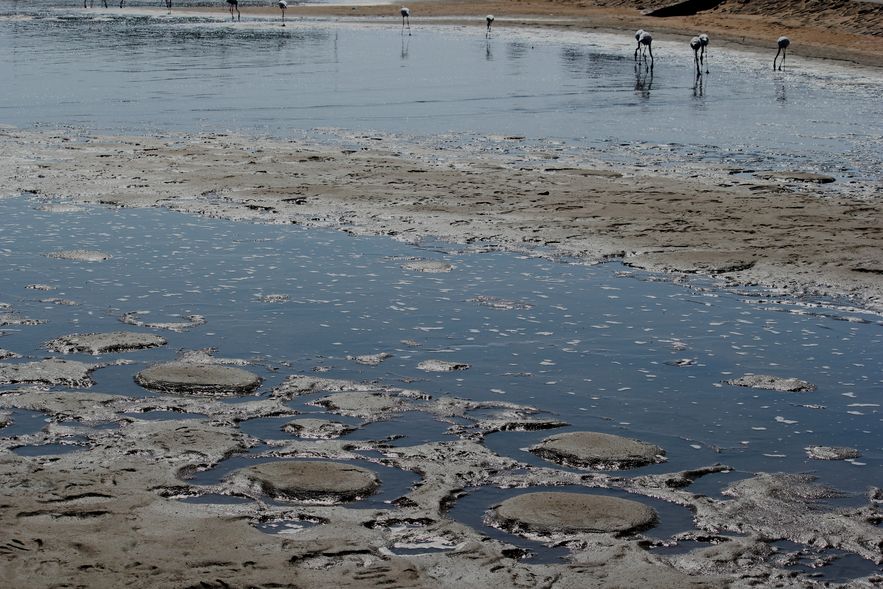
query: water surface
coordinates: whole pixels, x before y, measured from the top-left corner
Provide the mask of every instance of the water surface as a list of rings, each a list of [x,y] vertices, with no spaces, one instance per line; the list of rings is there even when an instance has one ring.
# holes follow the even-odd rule
[[[43,10],[0,0],[0,78],[10,82],[0,100],[0,122],[20,126],[74,126],[110,132],[201,131],[225,129],[286,137],[317,129],[371,130],[402,135],[403,142],[454,133],[459,146],[496,135],[524,137],[523,143],[555,141],[572,157],[592,157],[680,174],[725,173],[728,168],[820,171],[835,176],[839,182],[824,189],[868,197],[880,189],[883,146],[883,77],[876,71],[790,57],[786,72],[772,72],[768,55],[711,47],[710,72],[697,81],[687,43],[657,41],[653,70],[634,64],[631,35],[506,29],[503,21],[489,40],[478,26],[432,26],[415,19],[413,36],[402,35],[396,19],[365,24],[294,18],[284,29],[275,18],[247,16],[240,24],[225,21],[225,13],[181,16],[125,9],[87,10],[46,2]]]

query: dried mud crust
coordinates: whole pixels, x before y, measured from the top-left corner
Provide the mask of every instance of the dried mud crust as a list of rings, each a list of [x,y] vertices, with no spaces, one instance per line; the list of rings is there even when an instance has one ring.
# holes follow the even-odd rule
[[[6,583],[26,587],[142,585],[163,587],[228,586],[476,587],[543,586],[591,588],[649,586],[666,588],[771,585],[796,588],[811,585],[811,577],[776,564],[766,538],[784,538],[823,547],[837,547],[870,559],[879,558],[883,532],[872,522],[879,521],[879,491],[865,507],[843,511],[828,509],[816,502],[835,493],[802,475],[762,474],[732,485],[724,502],[691,493],[692,480],[728,469],[719,464],[686,471],[629,477],[532,467],[496,453],[470,439],[391,447],[387,443],[356,439],[275,441],[253,439],[231,424],[256,417],[295,414],[283,397],[233,403],[211,398],[163,397],[138,398],[72,391],[49,392],[25,389],[0,393],[0,416],[16,410],[42,411],[51,423],[37,432],[0,440],[0,485],[4,490],[4,509],[0,511],[0,562]],[[649,513],[640,497],[656,497],[694,510],[697,529],[691,537],[713,538],[715,545],[668,557],[643,549],[641,532],[601,531],[596,523],[553,533],[545,540],[535,532],[526,534],[549,543],[565,542],[573,552],[568,562],[537,564],[521,560],[522,550],[447,518],[446,509],[464,489],[488,485],[509,488],[573,485],[622,489],[640,503],[612,527],[617,530],[628,524],[642,525],[631,513]],[[270,447],[254,456],[298,463],[331,462],[337,468],[350,468],[340,460],[375,461],[394,469],[419,473],[420,479],[405,496],[382,508],[301,502],[183,503],[174,498],[216,493],[253,495],[255,484],[237,474],[216,485],[194,485],[186,474],[219,466],[227,457],[263,443]],[[435,415],[467,415],[470,408],[499,413],[530,413],[531,408],[512,405],[495,408],[453,398],[432,400],[411,391],[411,410],[418,406]],[[58,443],[73,435],[84,439],[89,451],[55,456],[20,456],[8,450],[16,446]],[[141,420],[136,415],[147,410],[182,411],[205,414],[205,420]],[[278,521],[312,522],[292,534],[267,535],[255,525]],[[325,382],[339,390],[358,389],[359,383]],[[87,423],[117,422],[118,428],[90,428]],[[284,477],[272,476],[272,485],[285,485]],[[327,487],[325,475],[312,478]],[[519,509],[519,517],[528,520],[528,510]],[[547,501],[533,504],[542,513]],[[874,586],[868,578],[857,586]],[[604,517],[617,509],[604,507]]]

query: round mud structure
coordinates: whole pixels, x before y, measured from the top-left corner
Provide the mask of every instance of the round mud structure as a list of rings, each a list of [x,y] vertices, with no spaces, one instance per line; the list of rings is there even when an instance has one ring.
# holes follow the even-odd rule
[[[531,452],[547,460],[573,467],[604,469],[627,469],[664,461],[665,451],[658,446],[619,436],[595,432],[572,432],[551,436],[530,448]]]
[[[242,478],[250,484],[259,486],[264,494],[277,498],[310,501],[333,502],[352,501],[371,494],[379,487],[380,481],[374,473],[367,469],[343,463],[320,461],[283,461],[261,464],[238,471],[234,476]]]
[[[625,533],[649,528],[657,521],[656,513],[653,509],[635,501],[600,495],[559,492],[539,492],[524,494],[508,499],[491,511],[489,515],[490,523],[511,532],[550,535],[558,533]]]
[[[179,362],[170,362],[149,367],[136,375],[134,380],[141,386],[151,390],[170,393],[215,396],[225,396],[246,394],[257,388],[261,381],[260,377],[250,372],[237,368],[214,365]]]

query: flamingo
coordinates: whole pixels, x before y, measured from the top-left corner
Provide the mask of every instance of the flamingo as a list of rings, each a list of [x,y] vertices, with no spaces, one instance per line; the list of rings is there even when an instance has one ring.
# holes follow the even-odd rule
[[[282,25],[284,28],[285,24],[285,10],[287,9],[288,5],[286,1],[287,0],[279,0],[278,5],[282,13]]]
[[[700,63],[705,62],[706,68],[706,73],[709,73],[708,66],[706,51],[710,41],[707,34],[701,34],[697,36],[701,45],[700,59]]]
[[[491,28],[495,18],[493,15],[489,14],[486,17],[487,28],[486,33],[486,37],[488,37],[491,31]]]
[[[694,61],[696,66],[697,76],[701,75],[700,60],[700,50],[702,49],[702,45],[700,37],[696,36],[691,39],[689,43],[694,52]]]
[[[651,67],[652,67],[654,60],[652,52],[652,35],[644,30],[639,37],[638,42],[640,48],[641,45],[645,46],[649,53],[651,60]],[[642,54],[643,57],[643,51]],[[646,58],[645,61],[646,64]]]
[[[774,57],[773,69],[776,70],[776,61],[780,53],[782,54],[782,60],[779,66],[779,70],[781,71],[784,64],[786,52],[790,44],[790,39],[785,36],[780,36],[777,41],[778,49],[775,59]]]
[[[229,10],[231,15],[231,21],[234,21],[233,15],[234,8],[237,14],[237,18],[234,20],[241,20],[241,15],[238,6],[238,0],[226,0],[229,6]]]
[[[641,47],[640,40],[641,35],[645,33],[646,32],[642,29],[638,29],[635,34],[635,38],[637,43],[637,45],[636,49],[634,53],[634,57],[635,61],[637,61],[638,55],[638,53]]]
[[[407,20],[407,28],[409,32],[409,36],[411,35],[410,28],[409,18],[410,14],[410,9],[403,6],[400,10],[400,14],[402,15],[403,21],[402,34],[404,31]]]
[[[171,14],[172,4],[172,0],[165,0],[166,8],[167,6],[169,14]]]

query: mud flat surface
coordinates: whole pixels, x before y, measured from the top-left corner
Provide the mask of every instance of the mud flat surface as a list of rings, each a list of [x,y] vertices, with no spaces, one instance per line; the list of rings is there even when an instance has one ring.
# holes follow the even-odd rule
[[[837,493],[803,475],[760,474],[731,486],[724,501],[692,493],[693,482],[728,470],[722,465],[626,478],[600,473],[587,475],[525,465],[466,439],[390,447],[387,442],[362,439],[276,442],[269,448],[231,424],[263,415],[294,414],[281,398],[232,405],[215,399],[139,398],[95,393],[17,389],[0,394],[3,412],[40,411],[50,419],[46,428],[24,436],[0,438],[0,474],[6,506],[2,511],[4,579],[19,586],[50,587],[59,580],[92,586],[144,583],[156,586],[212,586],[221,577],[228,586],[385,586],[442,587],[526,584],[571,587],[653,586],[658,587],[721,587],[734,583],[804,587],[812,578],[784,566],[789,555],[770,552],[768,539],[783,538],[846,551],[880,563],[879,501],[848,510],[821,509],[817,502]],[[497,524],[537,540],[569,547],[573,554],[566,563],[532,564],[521,547],[488,537],[445,516],[446,508],[461,489],[480,486],[527,487],[533,484],[579,486],[587,493],[525,493],[505,502],[489,516]],[[647,551],[640,531],[658,520],[654,510],[640,503],[641,497],[661,499],[691,509],[696,528],[679,536],[698,548],[672,556]],[[382,509],[315,503],[316,496],[334,495],[341,501],[371,491],[391,470],[419,472],[419,482]],[[454,398],[414,399],[412,390],[391,390],[387,393],[417,410],[440,416],[458,412],[469,420],[470,410],[531,413],[530,407],[481,405]],[[277,461],[253,466],[210,486],[190,482],[192,473],[214,468],[231,455],[250,450],[254,457],[272,457]],[[153,420],[135,417],[146,410],[201,411],[207,419]],[[20,447],[48,447],[65,441],[81,451],[25,456],[10,451]],[[591,495],[591,488],[626,490],[633,500]],[[286,533],[268,534],[258,530],[269,522],[281,522]],[[853,583],[869,587],[881,579],[872,575]],[[357,391],[363,384],[338,382],[338,387]],[[355,460],[364,466],[355,468],[342,462]],[[281,502],[267,501],[267,494],[283,498]],[[568,517],[577,508],[582,519]],[[372,474],[372,464],[386,468]],[[179,500],[203,496],[200,502]],[[245,501],[221,501],[224,496]]]
[[[478,153],[468,165],[453,167],[429,162],[423,158],[366,147],[355,152],[293,142],[224,135],[178,135],[173,138],[77,137],[63,133],[4,130],[0,136],[0,177],[8,193],[29,193],[122,206],[160,205],[176,210],[232,219],[340,228],[356,234],[385,234],[412,241],[434,235],[457,243],[487,242],[505,248],[545,248],[591,261],[619,259],[639,268],[715,275],[735,283],[760,284],[797,293],[849,296],[868,309],[883,310],[883,235],[878,222],[883,215],[881,202],[817,197],[811,193],[785,192],[772,186],[721,187],[657,177],[611,178],[580,169],[521,170],[518,161],[506,163]],[[450,270],[444,262],[408,262],[407,267]]]
[[[4,294],[4,310],[36,319],[3,327],[4,347],[13,353],[0,366],[9,383],[0,389],[0,488],[4,488],[0,520],[3,581],[16,586],[224,586],[396,586],[716,587],[762,583],[802,588],[843,562],[844,578],[861,588],[880,583],[880,490],[867,485],[880,460],[873,445],[874,383],[861,368],[879,327],[857,314],[797,315],[754,309],[747,303],[704,306],[724,295],[679,284],[643,282],[598,267],[572,266],[494,251],[435,253],[457,269],[434,275],[400,268],[418,248],[386,239],[348,236],[339,232],[213,220],[165,211],[84,206],[77,212],[35,211],[45,199],[7,198],[0,205],[10,223],[2,253],[14,272]],[[520,450],[570,426],[584,431],[588,424],[647,441],[655,459],[664,451],[668,462],[615,471],[589,471],[547,461]],[[583,495],[610,494],[641,504],[627,513],[657,513],[655,522],[600,529],[596,521],[576,528],[555,523],[555,513],[518,510],[534,531],[516,532],[522,524],[487,525],[481,518],[506,501],[538,491]],[[831,369],[808,367],[773,348],[756,351],[762,363],[773,357],[789,365],[762,374],[803,375],[819,389],[794,394],[726,385],[721,374],[759,373],[754,359],[738,364],[742,347],[766,345],[761,334],[790,348],[819,342],[809,331],[830,332],[846,358],[830,357]],[[83,343],[73,333],[105,335],[140,316],[139,333],[162,333],[167,345],[127,350],[110,364],[93,364],[92,346],[78,347],[62,359],[45,359],[47,342]],[[48,260],[31,246],[35,226],[48,242],[101,232],[121,238],[100,242],[113,257],[98,266],[56,259],[48,272],[36,262]],[[733,407],[763,415],[747,424],[819,431],[796,435],[797,455],[785,463],[760,456],[790,436],[785,429],[754,435]],[[134,378],[154,366],[183,366],[170,393],[140,388]],[[359,472],[355,495],[340,491],[329,474],[297,479],[290,471],[327,462],[335,474]],[[740,423],[731,433],[699,431],[685,440],[683,422],[694,423],[700,414]],[[262,379],[246,396],[176,394],[191,386],[213,392],[244,372],[246,386]],[[427,373],[419,368],[422,360],[468,360],[470,369]],[[461,500],[506,491],[510,496],[478,501],[473,522],[455,514]],[[46,305],[32,284],[46,284],[78,306]],[[610,354],[645,359],[620,383]],[[827,485],[807,475],[776,474],[776,468],[807,469],[804,458],[824,473]],[[863,483],[846,495],[829,483],[848,476],[850,468]],[[579,284],[570,300],[562,292],[578,276],[595,272],[608,277]],[[392,355],[378,364],[353,361],[380,349]],[[489,306],[482,293],[513,295],[509,303]],[[678,306],[644,306],[643,301],[685,298]],[[631,448],[615,437],[618,459],[630,461]],[[627,349],[605,337],[620,324]],[[842,422],[852,438],[829,433],[831,422]],[[732,436],[764,450],[734,450]],[[282,304],[255,294],[290,292]],[[675,390],[680,385],[698,392],[685,403]],[[579,313],[591,293],[600,294],[585,317]],[[675,316],[675,323],[655,325],[651,317]],[[848,440],[867,457],[844,452]],[[515,285],[522,273],[530,275],[526,290]],[[861,386],[849,386],[840,375],[849,372]],[[281,239],[292,232],[303,234],[291,244]],[[808,442],[823,448],[806,457]],[[666,421],[676,433],[659,436]],[[199,315],[199,323],[170,320]],[[713,372],[702,367],[724,356]],[[491,269],[504,277],[487,283]],[[812,569],[799,563],[833,563]],[[778,332],[753,331],[752,323]],[[374,280],[378,290],[359,291]]]

